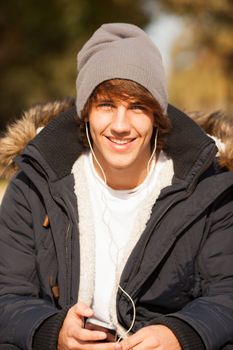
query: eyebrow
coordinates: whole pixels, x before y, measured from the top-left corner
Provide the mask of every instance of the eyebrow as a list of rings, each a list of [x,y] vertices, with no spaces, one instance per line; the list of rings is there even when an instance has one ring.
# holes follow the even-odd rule
[[[100,102],[98,101],[106,101],[104,102],[108,101],[111,102],[109,101],[113,101],[113,99],[109,98],[99,97],[101,98],[97,98],[96,101]]]
[[[132,105],[137,105],[146,107],[146,104],[144,102],[137,100],[133,101],[129,101],[129,105],[134,106]]]
[[[94,102],[95,103],[104,103],[102,102],[108,103],[113,102],[113,99],[112,99],[108,97],[97,97]]]
[[[94,103],[113,103],[119,100],[117,99],[115,100],[114,98],[110,97],[98,96],[100,97],[97,97]],[[127,100],[126,101],[130,107],[131,106],[138,105],[146,107],[146,104],[143,102],[139,100],[129,100],[131,99]]]

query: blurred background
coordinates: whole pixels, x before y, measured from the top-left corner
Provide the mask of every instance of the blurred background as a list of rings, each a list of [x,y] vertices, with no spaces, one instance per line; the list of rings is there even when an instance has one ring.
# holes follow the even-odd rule
[[[160,49],[166,69],[170,102],[182,109],[210,111],[221,109],[233,114],[233,0],[105,0],[9,0],[0,2],[0,92],[0,132],[4,132],[7,122],[12,121],[24,111],[35,104],[75,95],[76,63],[76,55],[82,45],[97,28],[103,23],[110,22],[126,22],[136,24],[145,30]]]

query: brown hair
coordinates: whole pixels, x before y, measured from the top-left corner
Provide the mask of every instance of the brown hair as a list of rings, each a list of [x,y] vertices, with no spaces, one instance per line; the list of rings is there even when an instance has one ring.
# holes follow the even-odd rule
[[[208,134],[217,138],[221,140],[225,146],[225,148],[219,151],[219,163],[221,167],[224,167],[230,170],[233,170],[233,117],[232,117],[221,111],[216,111],[209,113],[193,112],[189,112],[188,115]]]
[[[94,102],[95,103],[100,95],[110,99],[112,98],[122,100],[129,101],[133,100],[144,105],[153,113],[155,121],[155,125],[158,129],[157,148],[158,151],[164,147],[165,143],[165,135],[169,132],[171,128],[170,121],[167,116],[163,111],[160,105],[151,94],[147,89],[135,82],[130,80],[120,79],[112,79],[103,82],[97,86],[89,98],[82,111],[80,128],[83,142],[86,146],[88,145],[85,132],[85,123],[88,119],[89,113]]]

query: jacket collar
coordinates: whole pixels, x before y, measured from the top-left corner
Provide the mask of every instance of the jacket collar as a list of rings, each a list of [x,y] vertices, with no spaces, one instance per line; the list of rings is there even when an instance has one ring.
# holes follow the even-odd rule
[[[32,147],[36,148],[42,157],[50,167],[52,171],[56,174],[57,179],[60,179],[70,174],[73,165],[76,159],[86,150],[81,140],[79,127],[80,123],[77,117],[76,108],[74,107],[62,113],[51,121],[28,145],[28,149]]]
[[[168,111],[168,115],[171,121],[172,129],[170,133],[167,137],[167,142],[164,151],[173,159],[175,177],[188,182],[193,182],[196,176],[200,176],[209,166],[212,162],[217,151],[214,141],[210,138],[184,113],[173,106],[169,104]],[[37,149],[42,157],[51,168],[56,175],[58,180],[70,174],[73,165],[75,161],[86,149],[83,145],[80,136],[79,123],[75,107],[74,107],[62,113],[58,117],[54,119],[29,143],[29,147],[25,154],[30,153],[31,146]]]
[[[169,135],[168,134],[165,150],[168,155],[173,159],[175,176],[180,179],[185,179],[188,175],[192,175],[193,169],[195,173],[200,174],[206,170],[212,162],[217,152],[217,149],[213,140],[205,134],[203,130],[190,118],[183,112],[171,105],[168,105],[168,115],[172,125],[172,129]]]

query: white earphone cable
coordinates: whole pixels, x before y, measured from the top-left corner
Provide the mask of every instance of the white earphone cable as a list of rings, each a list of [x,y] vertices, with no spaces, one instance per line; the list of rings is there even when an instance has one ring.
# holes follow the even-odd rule
[[[107,184],[107,181],[106,176],[102,167],[97,158],[95,154],[92,146],[91,143],[89,135],[88,125],[86,121],[85,123],[85,127],[87,139],[92,155],[99,167],[102,173],[103,177],[105,183]]]
[[[157,147],[157,142],[158,132],[158,128],[156,128],[155,135],[154,143],[154,147],[150,158],[147,164],[147,175],[149,174],[150,170],[150,166],[153,159],[155,155]]]
[[[108,208],[106,199],[103,192],[102,193],[102,198],[106,208],[104,212],[103,219],[103,221],[107,228],[109,232],[111,239],[112,243],[115,245],[117,252],[117,258],[115,262],[114,260],[111,253],[111,248],[110,251],[110,256],[114,265],[115,265],[115,269],[117,269],[117,265],[119,253],[119,248],[113,237],[109,223],[105,220],[105,218]],[[134,325],[136,318],[136,309],[135,304],[131,296],[118,284],[118,287],[126,297],[127,297],[131,304],[133,310],[132,321],[129,328],[125,332],[116,342],[120,342],[132,329]],[[103,169],[96,156],[94,152],[93,148],[91,144],[88,127],[87,122],[85,122],[85,127],[87,139],[91,152],[93,157],[100,169],[103,176],[104,183],[107,185],[107,179]],[[147,165],[147,175],[149,174],[151,161],[153,160],[156,151],[157,141],[158,129],[156,129],[155,140],[154,147],[150,158]]]

